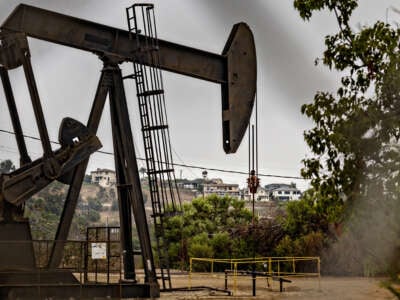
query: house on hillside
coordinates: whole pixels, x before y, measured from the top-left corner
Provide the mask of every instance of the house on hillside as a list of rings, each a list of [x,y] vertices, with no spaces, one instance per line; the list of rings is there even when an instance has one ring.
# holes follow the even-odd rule
[[[273,183],[274,184],[269,184],[264,186],[265,189],[268,195],[268,198],[271,200],[286,201],[299,200],[301,196],[301,192],[298,188],[297,190],[296,184],[292,183],[291,184]]]
[[[181,181],[177,181],[177,185],[179,189],[183,189],[193,191],[197,191],[197,190],[199,187],[199,183],[195,181],[185,180],[179,180]]]
[[[206,196],[214,194],[223,197],[223,196],[227,196],[235,198],[240,198],[240,192],[239,185],[237,184],[228,184],[222,183],[222,180],[217,183],[216,182],[206,183],[203,185],[203,195]]]
[[[255,200],[264,202],[265,201],[270,201],[269,195],[266,189],[260,186],[259,186],[256,193],[254,195]],[[253,195],[250,193],[248,188],[246,188],[242,190],[242,199],[248,201],[252,201],[253,197]]]
[[[97,170],[93,171],[90,173],[91,177],[91,181],[92,183],[96,183],[103,187],[110,187],[116,184],[116,175],[115,171],[108,169],[103,169],[97,168]]]

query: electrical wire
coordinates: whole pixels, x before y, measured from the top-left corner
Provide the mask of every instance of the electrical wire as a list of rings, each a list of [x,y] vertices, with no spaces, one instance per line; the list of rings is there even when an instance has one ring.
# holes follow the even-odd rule
[[[195,169],[206,170],[224,173],[244,175],[248,175],[248,172],[241,171],[235,170],[230,170],[217,168],[213,168],[202,166],[191,165],[187,164],[174,163],[171,165],[175,166],[188,168]],[[272,174],[263,174],[259,173],[258,176],[261,177],[267,177],[287,179],[307,180],[309,180],[302,177],[298,176],[278,175]],[[99,150],[95,152],[106,155],[114,155],[114,153],[112,152]],[[40,138],[28,135],[24,135],[25,138],[28,138],[33,140],[40,141]],[[15,135],[15,133],[11,131],[2,129],[0,129],[0,132],[6,133],[8,134]],[[137,157],[137,160],[144,161],[146,160],[143,158]],[[60,144],[59,142],[51,141],[50,142],[50,143],[55,144]]]

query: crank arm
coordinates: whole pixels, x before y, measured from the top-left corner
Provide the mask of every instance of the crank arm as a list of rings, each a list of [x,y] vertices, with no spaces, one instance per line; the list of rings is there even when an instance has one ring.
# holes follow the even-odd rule
[[[4,199],[10,203],[17,206],[23,203],[36,193],[44,188],[53,181],[72,171],[74,167],[85,160],[102,146],[99,140],[95,135],[89,134],[86,130],[83,134],[74,136],[74,143],[69,142],[73,139],[63,143],[60,149],[54,152],[54,156],[50,164],[57,165],[57,177],[48,177],[46,169],[49,169],[49,161],[42,158],[35,161],[11,173],[1,175],[1,193]],[[73,125],[76,125],[78,122],[72,119],[68,119],[73,121]],[[61,126],[65,131],[65,126]]]

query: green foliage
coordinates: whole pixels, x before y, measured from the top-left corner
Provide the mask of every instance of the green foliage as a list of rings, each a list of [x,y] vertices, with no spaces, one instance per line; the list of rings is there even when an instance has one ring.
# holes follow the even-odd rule
[[[50,240],[54,239],[56,231],[64,204],[67,191],[66,186],[60,182],[54,181],[49,186],[42,190],[31,199],[26,202],[25,207],[25,215],[30,221],[33,239],[41,239]],[[77,240],[85,238],[86,230],[87,226],[93,226],[100,221],[100,212],[102,209],[102,205],[98,194],[96,198],[88,198],[86,204],[80,197],[71,226],[69,235],[69,239]],[[106,195],[105,190],[102,191],[104,198]]]
[[[300,15],[303,19],[308,20],[311,18],[313,11],[318,11],[326,8],[338,14],[338,9],[340,12],[344,12],[344,14],[338,16],[338,20],[339,24],[347,23],[352,12],[358,5],[356,0],[294,0],[294,7],[299,11]]]
[[[99,199],[97,198],[89,198],[87,199],[88,203],[89,210],[100,211],[101,211],[102,207],[102,205]]]
[[[141,177],[144,178],[146,173],[147,173],[147,172],[146,168],[142,167],[139,169],[139,173],[143,176]]]
[[[11,160],[7,159],[0,162],[0,174],[5,173],[9,173],[15,170],[15,166]]]
[[[327,233],[329,229],[329,224],[334,222],[342,214],[343,206],[337,203],[333,203],[316,192],[312,189],[305,191],[301,200],[289,202],[286,207],[286,214],[283,221],[284,230],[291,236],[299,236],[307,234],[311,232],[321,231]]]
[[[112,202],[111,210],[114,211],[118,211],[118,206],[119,208],[118,203],[118,202],[115,198]]]
[[[214,257],[217,258],[226,258],[230,256],[231,255],[230,251],[232,248],[232,242],[230,234],[227,232],[216,232],[212,237],[211,241],[210,241],[212,248],[214,252]]]
[[[275,252],[277,256],[292,256],[296,257],[313,256],[320,256],[323,249],[326,244],[326,237],[322,232],[318,231],[319,232],[311,232],[300,236],[296,238],[291,238],[288,234],[280,241],[276,247]]]
[[[85,174],[84,178],[84,182],[87,183],[91,183],[92,181],[92,179],[91,175],[87,174]]]
[[[210,257],[227,258],[234,254],[236,244],[241,244],[236,240],[241,238],[233,236],[234,228],[246,227],[250,224],[252,216],[250,211],[244,207],[244,202],[239,200],[227,197],[219,197],[215,195],[193,199],[192,203],[187,203],[183,205],[183,214],[170,217],[166,219],[165,228],[165,236],[169,243],[169,254],[170,260],[174,266],[183,268],[187,266],[189,257]],[[249,255],[249,250],[248,243],[243,243],[245,250],[241,249]]]
[[[301,235],[296,240],[285,236],[278,248],[294,252],[310,243],[318,242],[319,238],[308,235],[321,231],[327,236],[329,223],[347,221],[348,231],[344,233],[349,242],[352,237],[358,239],[358,243],[351,252],[360,254],[355,260],[364,261],[368,266],[371,259],[377,264],[384,266],[390,257],[389,253],[382,253],[371,240],[372,234],[362,235],[369,220],[373,220],[386,224],[390,235],[396,236],[400,232],[392,210],[383,219],[380,213],[386,206],[398,208],[400,200],[398,186],[400,149],[398,145],[400,134],[400,119],[398,115],[400,108],[400,53],[399,48],[400,30],[380,21],[356,30],[349,25],[353,11],[357,8],[357,0],[294,0],[294,5],[303,19],[309,20],[314,12],[324,9],[332,12],[339,26],[339,30],[336,34],[325,36],[325,49],[322,59],[317,59],[316,64],[320,61],[330,69],[340,71],[342,75],[336,94],[320,91],[315,94],[313,102],[302,106],[302,112],[314,122],[315,127],[305,132],[304,137],[314,156],[304,160],[303,176],[311,180],[312,188],[301,202],[288,207],[288,215],[303,216],[310,219],[310,224],[305,224],[303,217],[290,219],[285,225],[289,233]],[[384,231],[373,230],[377,238],[387,234],[381,226],[374,226]],[[378,211],[381,218],[377,220],[373,217]],[[392,248],[390,244],[384,248]],[[379,255],[380,261],[376,260]]]
[[[214,256],[214,252],[210,242],[210,240],[207,233],[203,232],[196,235],[192,237],[191,242],[188,248],[188,253],[189,257],[200,257],[209,258]]]
[[[344,72],[340,86],[335,94],[324,92],[317,92],[312,103],[303,105],[302,112],[314,121],[316,126],[305,133],[305,139],[315,156],[304,161],[303,177],[312,179],[312,184],[315,192],[336,206],[343,202],[340,196],[343,192],[350,202],[359,196],[365,186],[363,179],[373,174],[374,170],[370,166],[385,163],[385,159],[382,155],[382,146],[398,141],[399,118],[394,118],[394,108],[399,106],[399,95],[395,93],[399,89],[397,84],[398,76],[392,70],[397,70],[399,53],[399,30],[390,28],[390,26],[379,21],[369,27],[363,27],[357,32],[350,27],[349,22],[352,12],[357,6],[357,1],[352,0],[344,1],[327,0],[323,1],[317,1],[295,0],[294,5],[303,19],[310,19],[314,10],[327,9],[334,13],[340,28],[338,33],[325,38],[326,49],[323,55],[322,61],[326,66]]]
[[[89,222],[90,222],[94,223],[99,221],[100,219],[100,215],[98,211],[93,210],[89,210],[88,214],[87,218],[88,217]]]
[[[55,234],[63,204],[60,196],[56,195],[50,195],[46,198],[38,198],[33,201],[28,201],[25,207],[25,214],[30,220],[32,232],[33,239],[53,239]]]

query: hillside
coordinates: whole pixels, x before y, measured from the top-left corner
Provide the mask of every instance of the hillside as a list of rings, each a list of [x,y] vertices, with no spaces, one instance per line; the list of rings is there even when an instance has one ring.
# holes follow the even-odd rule
[[[117,195],[117,190],[115,185],[105,188],[93,183],[84,182],[82,186],[81,191],[70,232],[69,239],[84,239],[87,226],[119,226],[119,219]],[[29,217],[32,229],[32,234],[34,239],[53,239],[56,231],[64,203],[68,190],[68,186],[58,182],[54,182],[46,188],[38,193],[26,204],[25,215]],[[149,189],[146,180],[142,180],[142,188],[147,216],[150,217],[152,210],[151,206]],[[190,202],[195,196],[193,192],[187,191],[182,191],[181,196],[182,202]]]

